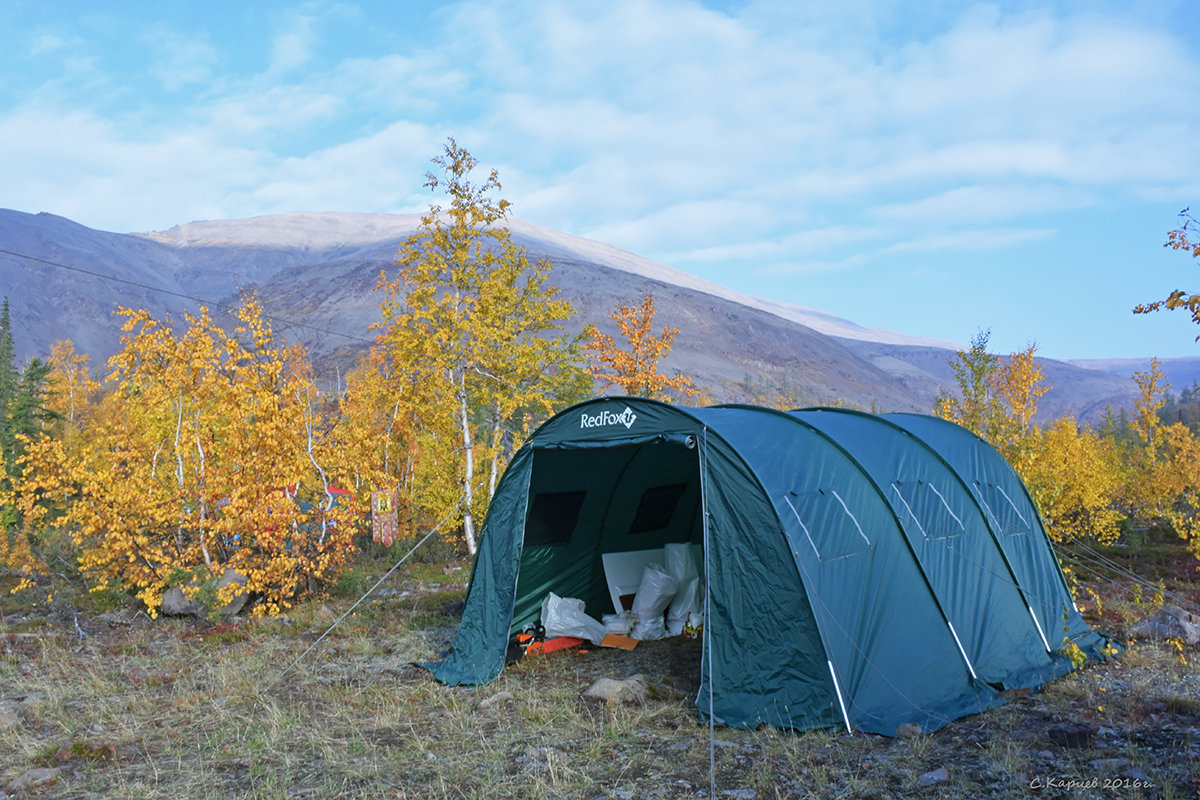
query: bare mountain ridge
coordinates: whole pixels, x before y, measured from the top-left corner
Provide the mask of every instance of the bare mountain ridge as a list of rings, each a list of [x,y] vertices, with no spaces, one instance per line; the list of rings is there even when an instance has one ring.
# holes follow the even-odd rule
[[[372,337],[368,326],[379,319],[379,298],[373,290],[381,270],[391,270],[396,251],[420,223],[417,215],[302,213],[223,221],[194,222],[150,234],[119,234],[96,231],[60,217],[0,210],[0,248],[116,278],[111,280],[0,253],[1,294],[9,296],[19,356],[45,355],[56,338],[70,338],[98,364],[119,347],[119,322],[111,316],[116,303],[177,317],[198,303],[180,296],[224,303],[234,303],[239,289],[256,287],[280,332],[304,342],[319,365],[344,371]],[[677,325],[682,331],[666,367],[693,375],[713,401],[746,400],[747,386],[769,397],[773,391],[786,390],[804,404],[845,403],[867,409],[928,411],[939,389],[951,386],[954,344],[860,326],[824,312],[745,295],[612,246],[513,220],[509,228],[534,258],[546,258],[554,265],[551,279],[578,311],[568,327],[575,332],[591,321],[612,331],[608,313],[618,302],[636,299],[646,287],[655,293],[660,325]],[[1117,368],[1093,369],[1062,361],[1042,360],[1052,389],[1041,401],[1044,418],[1071,413],[1095,420],[1107,405],[1128,406],[1134,396],[1134,385]],[[1200,372],[1200,359],[1180,359],[1172,368]]]

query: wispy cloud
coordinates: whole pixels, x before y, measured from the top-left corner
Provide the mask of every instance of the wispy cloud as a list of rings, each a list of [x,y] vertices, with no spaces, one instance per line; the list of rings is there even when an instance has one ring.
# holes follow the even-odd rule
[[[314,18],[306,14],[297,14],[288,19],[286,28],[277,33],[272,43],[269,73],[275,75],[291,72],[306,64],[310,60],[312,48],[317,37],[314,28]]]
[[[169,29],[159,22],[151,26],[142,37],[153,54],[152,72],[164,89],[171,92],[210,81],[219,62],[219,56],[212,44],[205,39],[186,35]]]
[[[891,222],[942,226],[986,220],[1001,220],[1041,214],[1051,211],[1074,210],[1097,201],[1087,190],[1050,184],[997,184],[992,185],[974,185],[952,189],[927,197],[879,206],[868,210],[870,216]]]
[[[948,251],[984,251],[1010,247],[1048,238],[1054,235],[1057,231],[1049,229],[1008,230],[1004,229],[962,230],[954,233],[936,234],[903,241],[882,249],[883,254]]]

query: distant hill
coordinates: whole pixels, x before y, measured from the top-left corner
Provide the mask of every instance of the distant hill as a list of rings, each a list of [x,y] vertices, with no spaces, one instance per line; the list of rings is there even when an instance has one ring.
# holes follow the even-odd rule
[[[46,355],[55,339],[68,338],[100,364],[119,347],[119,322],[112,316],[116,305],[141,307],[177,318],[200,301],[234,304],[240,289],[256,287],[279,332],[304,343],[330,380],[351,365],[372,337],[368,326],[379,319],[379,298],[373,290],[381,270],[391,270],[396,252],[420,222],[416,215],[301,213],[232,220],[188,223],[158,233],[118,234],[93,230],[58,216],[0,210],[0,249],[38,260],[0,253],[1,294],[9,296],[18,356]],[[590,322],[612,332],[608,312],[620,301],[637,299],[645,288],[655,293],[659,325],[676,325],[682,330],[665,368],[692,375],[713,402],[745,400],[749,391],[766,395],[785,389],[803,405],[842,403],[866,409],[928,411],[939,390],[953,385],[949,363],[959,345],[861,326],[826,312],[745,295],[606,244],[547,229],[519,219],[510,222],[514,238],[534,256],[552,262],[552,280],[578,311],[568,327],[575,332]],[[1129,362],[1071,362],[1042,360],[1052,389],[1042,398],[1043,419],[1069,414],[1097,420],[1107,405],[1129,406],[1135,395]],[[1172,359],[1164,367],[1178,387],[1200,377],[1199,359]]]

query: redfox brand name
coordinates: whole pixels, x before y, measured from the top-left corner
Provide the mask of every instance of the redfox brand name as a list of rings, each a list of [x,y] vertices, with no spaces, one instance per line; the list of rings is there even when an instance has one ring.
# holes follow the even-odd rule
[[[581,413],[581,428],[591,428],[618,425],[623,425],[627,430],[631,427],[638,416],[627,406],[619,415],[607,410],[603,410],[596,414],[592,415]]]

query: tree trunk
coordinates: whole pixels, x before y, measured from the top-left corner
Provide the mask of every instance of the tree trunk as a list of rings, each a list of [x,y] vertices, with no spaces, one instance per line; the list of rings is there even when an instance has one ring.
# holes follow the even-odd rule
[[[460,415],[464,452],[463,495],[463,520],[464,536],[469,556],[474,557],[477,547],[472,511],[473,499],[474,463],[473,441],[468,414],[465,381],[459,384],[458,393]]]
[[[494,497],[498,479],[498,466],[503,450],[503,440],[502,423],[499,413],[495,413],[493,421],[491,456],[489,483],[489,502]]]

